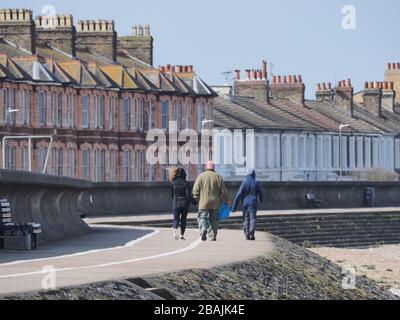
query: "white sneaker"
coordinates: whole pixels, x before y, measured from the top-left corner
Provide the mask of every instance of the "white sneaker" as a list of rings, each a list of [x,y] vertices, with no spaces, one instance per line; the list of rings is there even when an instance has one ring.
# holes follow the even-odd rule
[[[186,240],[182,234],[180,237],[181,242],[182,241],[185,241]]]
[[[173,236],[175,240],[178,240],[179,239],[178,230],[177,229],[173,229]]]

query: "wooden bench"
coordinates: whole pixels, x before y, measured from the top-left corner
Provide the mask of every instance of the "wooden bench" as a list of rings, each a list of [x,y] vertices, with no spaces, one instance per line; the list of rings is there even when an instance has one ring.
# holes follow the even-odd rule
[[[0,209],[1,213],[0,230],[0,249],[5,249],[5,239],[12,238],[25,238],[25,250],[31,250],[37,248],[37,235],[41,233],[41,225],[37,223],[33,222],[21,224],[16,224],[12,222],[12,216],[10,202],[6,199],[0,199]]]
[[[305,199],[307,208],[320,208],[321,205],[323,201],[321,200],[316,199],[315,193],[309,192],[305,194]]]

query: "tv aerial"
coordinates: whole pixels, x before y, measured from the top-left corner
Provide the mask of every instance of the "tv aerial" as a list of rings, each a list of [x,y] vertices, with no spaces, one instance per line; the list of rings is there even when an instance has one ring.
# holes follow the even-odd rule
[[[225,78],[226,84],[230,85],[231,84],[233,71],[231,70],[227,70],[229,71],[222,72],[221,75],[223,75]]]

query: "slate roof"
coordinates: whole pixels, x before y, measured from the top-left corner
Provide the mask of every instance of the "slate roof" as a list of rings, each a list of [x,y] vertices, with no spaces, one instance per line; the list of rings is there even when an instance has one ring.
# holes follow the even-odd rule
[[[356,105],[354,107],[354,116],[349,115],[332,102],[306,100],[304,105],[300,104],[288,99],[270,99],[270,103],[258,101],[252,97],[219,97],[214,100],[214,126],[217,128],[226,128],[230,129],[243,128],[241,129],[251,128],[262,131],[269,130],[285,130],[313,132],[338,132],[340,123],[350,124],[350,127],[343,129],[343,133],[378,134],[396,134],[400,133],[400,116],[384,109],[382,118],[373,115]]]
[[[197,95],[213,97],[217,94],[199,78],[195,72],[185,73],[162,72],[125,52],[118,51],[116,62],[89,50],[76,49],[76,58],[48,44],[38,44],[36,48],[37,55],[32,55],[8,41],[0,38],[0,78],[20,81],[49,82],[61,83],[88,88],[119,88],[125,90],[134,90],[147,91],[170,94],[195,96]]]

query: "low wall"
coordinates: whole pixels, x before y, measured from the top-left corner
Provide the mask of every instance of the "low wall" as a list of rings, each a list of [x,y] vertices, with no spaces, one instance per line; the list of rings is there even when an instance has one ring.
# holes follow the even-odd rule
[[[44,175],[20,171],[0,170],[0,198],[7,198],[11,202],[12,218],[14,223],[39,222],[42,226],[42,233],[39,237],[39,242],[58,239],[66,237],[79,235],[89,232],[89,228],[78,215],[77,200],[82,191],[92,186],[92,182],[54,176]]]
[[[365,187],[376,187],[375,206],[383,207],[400,206],[400,183],[379,182],[375,183],[365,182],[324,182],[316,183],[294,182],[262,182],[262,188],[266,198],[264,203],[260,204],[259,209],[266,210],[293,209],[305,208],[305,201],[304,197],[306,192],[314,192],[318,199],[323,200],[322,208],[343,208],[362,207]],[[89,216],[94,215],[122,215],[127,214],[168,212],[172,211],[170,183],[94,183],[93,188],[83,191],[78,200],[79,210]],[[240,186],[240,182],[227,182],[226,184],[232,199]]]

